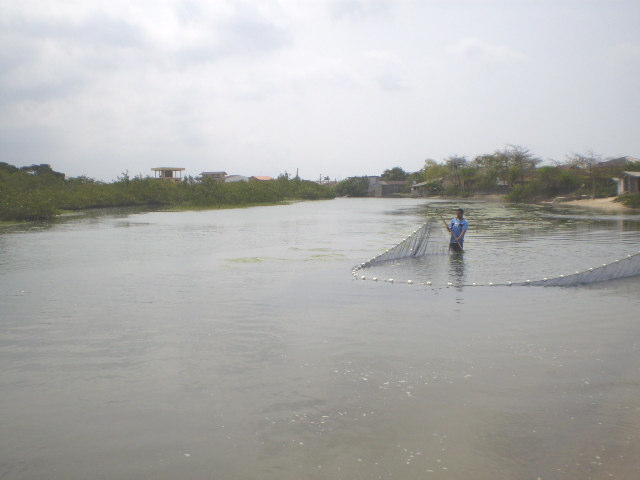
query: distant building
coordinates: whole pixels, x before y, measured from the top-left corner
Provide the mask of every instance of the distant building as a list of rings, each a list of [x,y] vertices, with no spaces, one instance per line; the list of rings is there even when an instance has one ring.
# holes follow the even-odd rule
[[[375,195],[376,190],[376,186],[379,181],[381,181],[381,177],[379,176],[367,176],[368,184],[367,195]]]
[[[249,181],[249,177],[241,175],[228,175],[224,178],[226,183],[239,182],[247,182]]]
[[[225,182],[227,176],[226,172],[220,171],[218,172],[203,172],[199,175],[204,179],[210,179],[215,181],[224,182]]]
[[[178,182],[182,180],[182,172],[186,169],[181,167],[156,167],[151,169],[154,173],[154,178]]]
[[[411,181],[378,181],[375,186],[375,197],[384,197],[393,196],[399,194],[404,194],[409,193],[410,189]]]
[[[251,176],[249,179],[249,180],[254,181],[269,181],[273,180],[273,177],[267,176]]]
[[[414,183],[411,186],[411,191],[412,195],[419,196],[423,196],[427,195],[429,182],[424,181],[426,182]]]
[[[617,195],[620,195],[628,193],[636,193],[640,192],[640,171],[625,171],[620,178],[616,178],[612,179],[617,182]]]

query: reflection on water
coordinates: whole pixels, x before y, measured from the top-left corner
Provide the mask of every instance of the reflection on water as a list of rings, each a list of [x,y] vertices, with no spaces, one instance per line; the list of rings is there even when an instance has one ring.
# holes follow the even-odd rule
[[[397,243],[434,214],[434,206],[451,216],[458,204],[410,199],[341,199],[273,207],[194,212],[130,212],[65,220],[36,229],[17,227],[0,231],[0,478],[45,478],[246,478],[281,479],[468,478],[632,478],[638,470],[640,374],[638,367],[640,278],[571,289],[465,287],[473,283],[548,276],[637,252],[640,236],[638,216],[609,216],[545,207],[471,203],[462,204],[471,225],[463,255],[433,255],[380,266],[380,278],[430,280],[433,288],[353,280],[350,268]]]
[[[450,273],[449,275],[452,280],[453,286],[461,286],[465,285],[465,272],[464,253],[453,253],[449,255]]]

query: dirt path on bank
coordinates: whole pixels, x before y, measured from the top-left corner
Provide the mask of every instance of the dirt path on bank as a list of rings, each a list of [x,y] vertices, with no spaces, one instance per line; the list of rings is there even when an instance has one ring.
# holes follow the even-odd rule
[[[613,196],[608,198],[583,199],[560,202],[559,205],[565,205],[582,207],[596,209],[609,212],[621,212],[636,213],[640,210],[627,207],[620,203],[614,202]]]

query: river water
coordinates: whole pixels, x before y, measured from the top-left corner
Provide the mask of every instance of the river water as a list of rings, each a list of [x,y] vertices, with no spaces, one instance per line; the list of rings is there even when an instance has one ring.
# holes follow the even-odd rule
[[[434,207],[451,217],[456,204],[413,199],[340,199],[278,206],[194,212],[110,212],[62,220],[52,224],[2,228],[0,238],[0,479],[178,479],[578,479],[636,479],[640,466],[640,281],[638,277],[570,288],[470,286],[555,276],[594,266],[636,253],[640,247],[640,217],[538,207],[465,202],[470,227],[463,256],[437,255],[381,267],[381,278],[398,278],[397,283],[354,279],[351,268],[397,243],[435,214]]]

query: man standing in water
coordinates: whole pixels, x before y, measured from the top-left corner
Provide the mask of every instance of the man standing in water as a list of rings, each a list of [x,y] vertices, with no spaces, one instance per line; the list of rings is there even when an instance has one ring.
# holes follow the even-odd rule
[[[468,221],[464,218],[464,210],[460,207],[456,212],[456,217],[452,219],[449,226],[446,226],[451,234],[449,249],[453,251],[459,253],[463,252],[464,237],[469,225]]]

